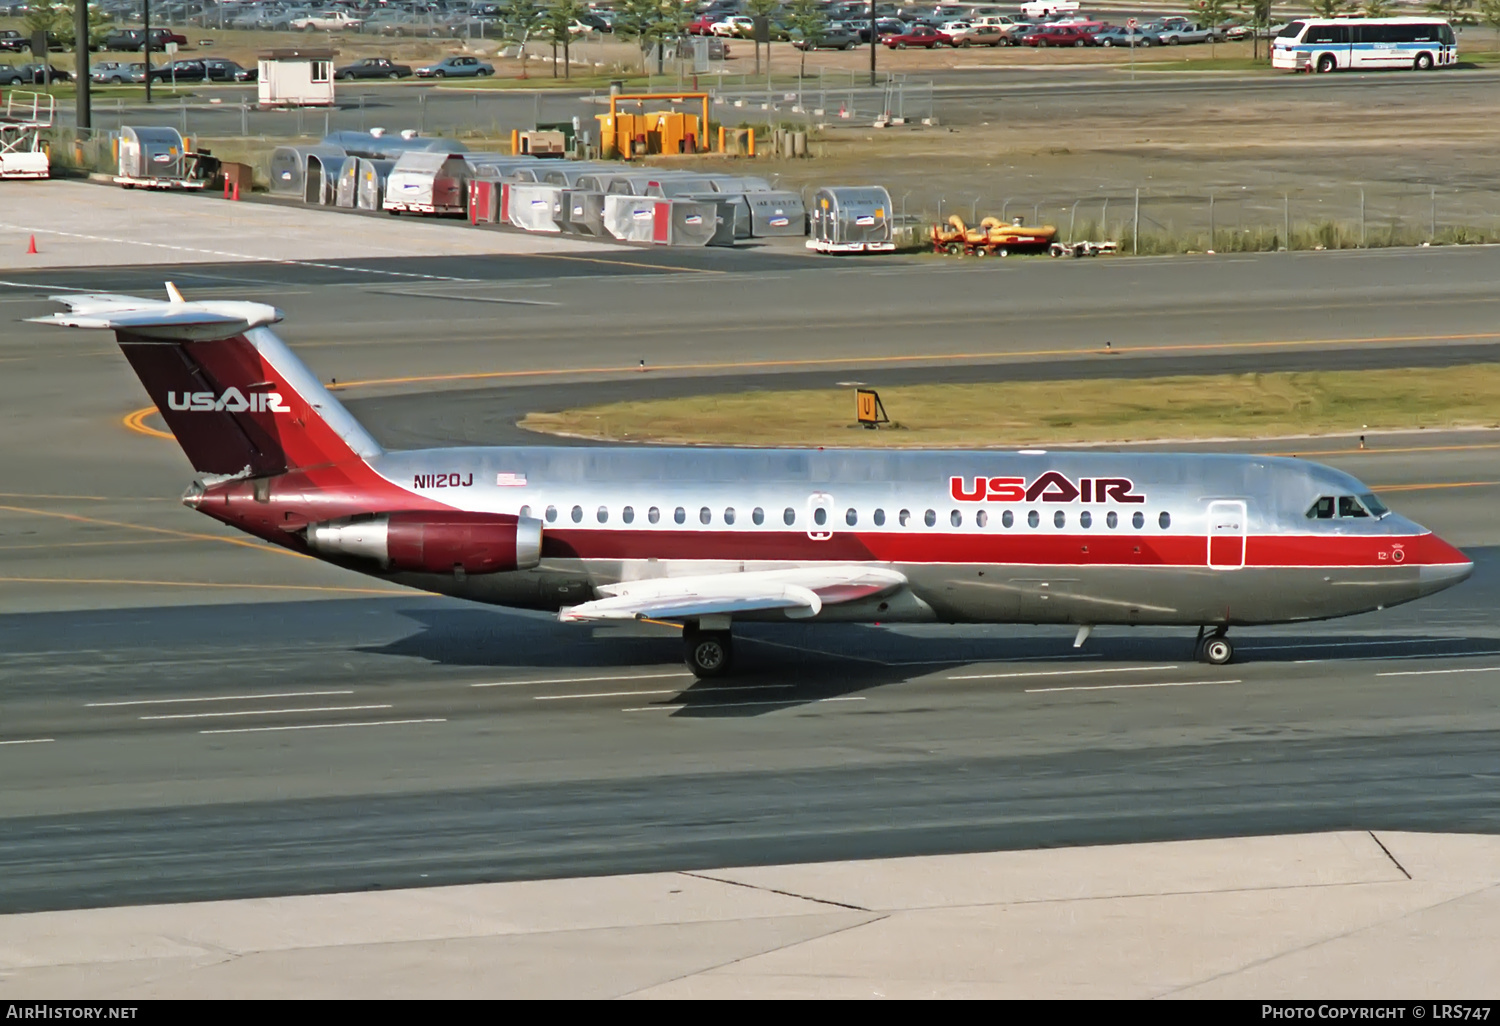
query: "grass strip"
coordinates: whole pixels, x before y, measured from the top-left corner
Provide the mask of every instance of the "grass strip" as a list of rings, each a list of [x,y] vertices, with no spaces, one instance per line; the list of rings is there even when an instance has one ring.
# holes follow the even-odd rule
[[[1500,426],[1500,364],[1483,364],[1448,368],[1294,372],[1152,378],[897,386],[880,388],[883,403],[894,423],[872,431],[855,426],[854,389],[767,391],[616,403],[557,412],[533,412],[520,422],[529,430],[599,440],[709,445],[908,447],[1013,447],[1049,443],[1119,443],[1166,439],[1243,438],[1385,430]]]

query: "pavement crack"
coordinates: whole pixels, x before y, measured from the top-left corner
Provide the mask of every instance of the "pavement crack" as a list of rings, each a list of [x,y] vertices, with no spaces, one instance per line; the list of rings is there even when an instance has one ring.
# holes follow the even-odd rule
[[[769,887],[688,871],[678,871],[683,875],[699,879],[750,889],[767,892],[849,910],[865,912],[873,912],[877,910],[860,906]]]
[[[1413,879],[1411,875],[1384,844],[1373,831],[1367,831],[1372,840],[1377,844],[1387,857],[1403,874],[1408,880]]]

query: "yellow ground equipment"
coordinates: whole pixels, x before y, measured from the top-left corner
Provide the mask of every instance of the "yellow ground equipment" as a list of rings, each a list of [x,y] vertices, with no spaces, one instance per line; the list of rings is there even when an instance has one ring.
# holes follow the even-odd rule
[[[1056,238],[1057,230],[1054,226],[1027,227],[1018,221],[1008,224],[995,217],[985,217],[977,227],[968,227],[959,215],[949,216],[947,224],[936,224],[932,226],[930,235],[935,252],[956,255],[970,254],[981,257],[991,255],[1005,256],[1013,252],[1045,252]]]

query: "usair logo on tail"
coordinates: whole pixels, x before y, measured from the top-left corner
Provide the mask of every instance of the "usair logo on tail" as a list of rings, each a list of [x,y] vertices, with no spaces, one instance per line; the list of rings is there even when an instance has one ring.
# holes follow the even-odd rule
[[[230,387],[218,398],[211,391],[195,392],[178,392],[172,391],[168,393],[168,407],[174,411],[278,412],[292,412],[291,408],[284,403],[281,394],[275,392],[251,393],[248,397],[234,387]]]

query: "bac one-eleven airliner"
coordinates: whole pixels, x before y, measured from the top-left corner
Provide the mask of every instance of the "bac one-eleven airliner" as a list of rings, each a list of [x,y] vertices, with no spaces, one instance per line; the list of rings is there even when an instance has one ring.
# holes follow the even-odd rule
[[[882,451],[625,447],[469,447],[386,452],[270,329],[282,313],[254,302],[187,301],[169,284],[167,301],[98,294],[53,297],[69,311],[35,319],[45,324],[115,330],[119,344],[199,476],[184,496],[186,504],[234,528],[347,569],[428,591],[503,606],[555,610],[569,623],[645,619],[682,625],[688,668],[706,678],[730,669],[732,622],[965,622],[1075,625],[1080,646],[1096,624],[1197,626],[1199,659],[1218,665],[1233,659],[1229,627],[1331,618],[1381,609],[1444,590],[1470,576],[1471,560],[1426,529],[1388,510],[1369,488],[1345,473],[1298,459],[1238,455],[1020,451]]]

